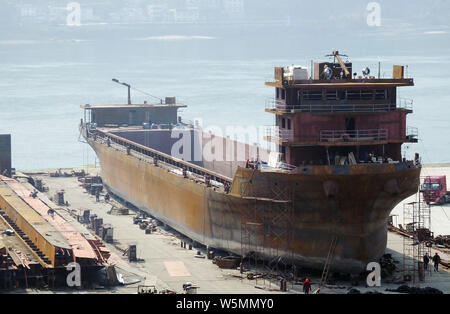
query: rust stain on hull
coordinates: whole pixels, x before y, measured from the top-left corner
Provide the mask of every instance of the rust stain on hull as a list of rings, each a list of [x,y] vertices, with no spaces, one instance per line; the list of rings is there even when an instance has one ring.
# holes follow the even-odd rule
[[[417,192],[421,169],[411,163],[340,166],[312,166],[298,169],[296,173],[288,174],[256,171],[239,168],[234,178],[231,193],[225,194],[154,165],[147,161],[88,138],[100,161],[104,182],[114,193],[166,223],[176,230],[202,244],[240,254],[247,254],[243,251],[241,230],[242,223],[260,223],[263,236],[266,221],[275,221],[281,207],[290,201],[292,212],[290,221],[273,225],[281,231],[289,230],[289,247],[283,247],[288,239],[262,236],[254,241],[269,248],[277,249],[277,255],[288,255],[293,251],[296,262],[301,266],[322,269],[333,236],[337,235],[339,239],[332,269],[336,271],[355,273],[363,271],[368,262],[377,261],[384,253],[387,242],[387,220],[392,209],[404,199]],[[280,199],[274,202],[274,191],[278,191],[278,195],[289,195],[289,200]],[[257,219],[249,219],[251,212],[257,210]]]

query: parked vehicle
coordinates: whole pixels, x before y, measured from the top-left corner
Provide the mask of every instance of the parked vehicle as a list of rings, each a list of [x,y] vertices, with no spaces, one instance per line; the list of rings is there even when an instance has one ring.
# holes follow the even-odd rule
[[[429,204],[433,203],[438,204],[443,204],[450,203],[450,193],[447,189],[446,176],[429,176],[424,179],[424,182],[421,187],[421,192],[426,203]]]

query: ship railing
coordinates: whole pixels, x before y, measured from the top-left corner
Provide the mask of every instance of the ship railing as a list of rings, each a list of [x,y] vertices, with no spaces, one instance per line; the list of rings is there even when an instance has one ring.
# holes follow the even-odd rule
[[[180,119],[180,122],[185,125],[188,126],[195,127],[196,129],[199,125],[199,121],[197,120],[193,121],[193,120],[184,119]]]
[[[201,176],[208,176],[213,181],[223,184],[232,184],[232,179],[215,172],[207,170],[201,167],[185,161],[175,158],[170,155],[166,154],[134,142],[113,134],[105,133],[97,130],[93,136],[95,141],[100,141],[107,144],[109,139],[110,145],[118,145],[121,151],[127,151],[128,147],[132,151],[140,153],[146,156],[164,163],[181,169],[185,169],[194,174]]]
[[[406,135],[407,138],[410,139],[415,139],[417,140],[419,136],[419,132],[417,127],[407,126]]]
[[[266,172],[278,171],[279,170],[291,172],[298,168],[297,167],[293,165],[288,164],[284,162],[279,162],[274,165],[275,166],[263,165],[261,167],[261,171]]]
[[[286,107],[286,104],[284,100],[274,99],[275,98],[270,98],[266,100],[266,109],[274,109],[281,108],[279,109]]]
[[[388,140],[388,129],[374,129],[372,130],[357,130],[353,131],[339,130],[324,130],[320,132],[320,142],[331,142],[335,141],[340,142],[346,142],[377,141]]]
[[[409,110],[413,110],[413,103],[414,103],[412,99],[404,98],[399,98],[397,101],[397,107],[401,109]]]
[[[317,104],[295,105],[287,105],[283,100],[271,99],[266,101],[266,109],[270,110],[274,110],[285,113],[299,113],[303,112],[320,113],[339,113],[344,112],[361,113],[384,112],[394,111],[400,108],[403,109],[412,110],[412,100],[402,100],[400,105],[392,104]]]
[[[291,128],[291,130],[285,129],[280,129],[279,127],[275,126],[267,126],[266,129],[266,136],[269,140],[274,141],[283,141],[292,142],[294,139],[294,132]]]

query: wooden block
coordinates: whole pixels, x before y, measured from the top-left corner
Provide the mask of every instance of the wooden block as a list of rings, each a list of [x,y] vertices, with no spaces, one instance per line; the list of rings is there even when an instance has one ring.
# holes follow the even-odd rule
[[[282,67],[275,67],[274,77],[276,81],[282,81],[283,79],[284,72],[284,68]]]
[[[404,77],[404,66],[394,65],[393,68],[393,79],[403,79]]]

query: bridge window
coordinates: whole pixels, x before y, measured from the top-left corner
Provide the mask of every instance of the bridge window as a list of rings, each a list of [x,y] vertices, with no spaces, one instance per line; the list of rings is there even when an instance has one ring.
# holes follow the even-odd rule
[[[376,90],[375,94],[375,98],[378,100],[384,100],[388,99],[388,94],[387,90]]]
[[[327,90],[326,93],[326,99],[329,100],[338,100],[338,94],[337,90]]]
[[[373,98],[373,91],[369,90],[365,90],[361,91],[361,99],[366,100],[372,100]]]
[[[303,94],[304,100],[322,100],[322,91],[303,91]]]
[[[348,90],[347,93],[347,99],[350,100],[372,100],[373,98],[373,91],[371,90]]]

